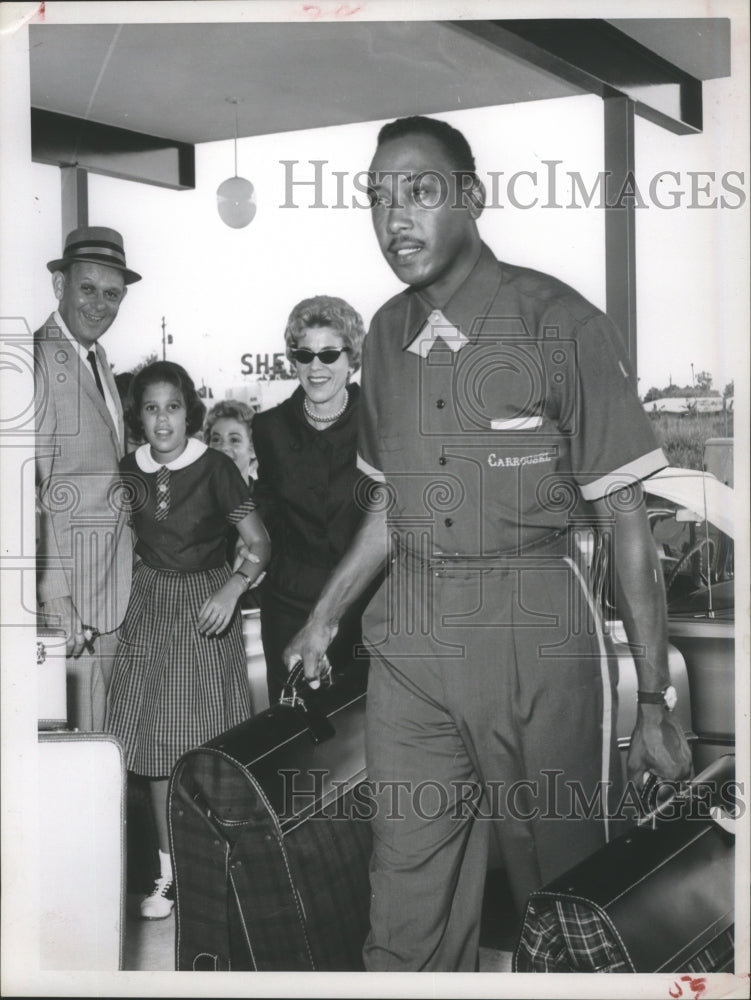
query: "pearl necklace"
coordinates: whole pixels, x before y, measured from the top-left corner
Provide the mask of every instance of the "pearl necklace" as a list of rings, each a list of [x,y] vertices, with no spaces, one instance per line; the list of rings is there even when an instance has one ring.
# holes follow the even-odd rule
[[[308,402],[308,397],[304,396],[303,406],[306,416],[312,420],[319,423],[331,423],[339,419],[346,410],[349,396],[345,395],[345,399],[343,404],[340,409],[330,416],[320,416],[313,413],[309,407]]]

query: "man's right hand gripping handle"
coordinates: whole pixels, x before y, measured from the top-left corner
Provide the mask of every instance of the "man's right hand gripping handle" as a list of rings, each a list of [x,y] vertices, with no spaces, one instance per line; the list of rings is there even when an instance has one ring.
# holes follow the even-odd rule
[[[289,673],[301,660],[304,666],[304,674],[309,686],[315,689],[319,687],[322,679],[332,670],[326,653],[337,632],[337,625],[322,624],[311,618],[305,625],[293,638],[283,651],[283,660]]]

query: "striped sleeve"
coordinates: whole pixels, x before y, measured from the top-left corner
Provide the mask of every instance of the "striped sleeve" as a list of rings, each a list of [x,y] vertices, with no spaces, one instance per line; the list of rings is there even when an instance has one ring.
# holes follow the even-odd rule
[[[243,478],[240,472],[232,460],[218,451],[213,451],[212,456],[214,467],[212,478],[213,494],[219,510],[223,513],[225,519],[230,525],[235,525],[256,508],[256,504],[252,497],[249,485]]]
[[[242,521],[245,517],[256,509],[256,504],[250,497],[235,508],[233,511],[226,515],[226,519],[231,525],[235,525]]]

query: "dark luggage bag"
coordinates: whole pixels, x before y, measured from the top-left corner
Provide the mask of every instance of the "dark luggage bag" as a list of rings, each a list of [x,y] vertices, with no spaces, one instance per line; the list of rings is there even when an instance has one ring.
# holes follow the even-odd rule
[[[683,788],[661,800],[630,830],[529,897],[513,962],[514,972],[718,972],[734,970],[734,837],[727,813],[737,798],[732,754],[717,760]]]
[[[181,756],[170,777],[168,809],[176,893],[176,970],[353,971],[362,970],[361,950],[368,930],[370,834],[364,753],[365,665],[355,664],[335,677],[332,686],[309,690],[296,670],[279,703],[212,741]]]

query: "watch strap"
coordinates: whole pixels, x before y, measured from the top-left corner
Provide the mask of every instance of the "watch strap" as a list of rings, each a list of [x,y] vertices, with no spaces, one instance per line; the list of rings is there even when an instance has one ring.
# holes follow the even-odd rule
[[[233,573],[241,577],[245,582],[245,590],[248,590],[250,588],[252,581],[250,576],[249,576],[241,570],[234,570]]]
[[[671,683],[658,692],[645,691],[641,690],[637,690],[637,700],[639,704],[662,704],[668,711],[672,711],[676,706],[678,698],[676,690]]]
[[[657,704],[664,705],[665,701],[665,691],[663,690],[655,692],[638,690],[637,693],[637,700],[639,704]]]

